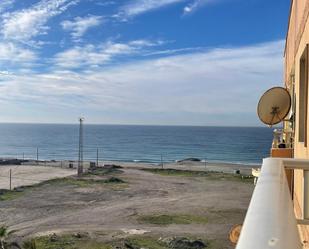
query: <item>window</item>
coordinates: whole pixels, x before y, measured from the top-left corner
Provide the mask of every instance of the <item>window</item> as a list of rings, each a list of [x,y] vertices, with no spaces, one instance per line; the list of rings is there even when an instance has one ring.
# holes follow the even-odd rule
[[[300,61],[300,71],[299,92],[299,115],[298,113],[299,118],[298,129],[299,127],[298,138],[299,142],[304,142],[305,147],[307,147],[307,119],[308,87],[308,46],[307,44],[305,51],[304,51]]]

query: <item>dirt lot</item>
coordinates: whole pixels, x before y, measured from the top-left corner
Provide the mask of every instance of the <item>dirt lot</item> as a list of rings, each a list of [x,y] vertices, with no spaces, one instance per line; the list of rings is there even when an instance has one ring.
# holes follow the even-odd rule
[[[30,185],[34,184],[54,178],[70,176],[76,174],[76,170],[60,168],[61,167],[56,167],[34,166],[27,166],[23,165],[23,166],[16,165],[14,166],[0,166],[0,189],[9,189],[10,184],[10,180],[9,175],[11,169],[11,176],[12,180],[11,183],[12,189],[19,186]]]
[[[75,233],[86,233],[102,241],[110,241],[120,239],[135,234],[142,234],[158,238],[165,238],[173,236],[184,236],[192,238],[199,238],[212,243],[212,249],[234,248],[228,241],[228,232],[233,225],[242,223],[254,188],[252,179],[243,179],[239,176],[212,173],[198,174],[187,172],[181,173],[172,171],[168,173],[159,171],[155,172],[131,168],[123,168],[112,172],[106,172],[94,175],[85,175],[81,181],[71,176],[64,180],[49,181],[38,185],[3,194],[2,199],[0,194],[0,217],[1,223],[16,231],[13,236],[17,240],[52,234]],[[111,177],[125,182],[110,181]]]

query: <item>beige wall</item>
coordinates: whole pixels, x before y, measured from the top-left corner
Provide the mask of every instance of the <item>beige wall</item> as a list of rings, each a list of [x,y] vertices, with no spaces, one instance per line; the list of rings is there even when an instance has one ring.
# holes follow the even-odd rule
[[[285,57],[285,82],[287,87],[291,89],[294,74],[295,87],[296,99],[298,95],[299,97],[299,81],[300,77],[299,73],[300,67],[300,59],[307,44],[309,44],[309,21],[308,17],[309,11],[309,0],[294,0],[291,9],[289,27],[286,44]],[[305,147],[303,143],[298,143],[298,120],[297,111],[299,107],[298,101],[296,100],[296,109],[295,142],[295,146],[294,153],[295,157],[300,158],[309,158],[309,149]],[[307,135],[309,142],[309,132]],[[307,130],[309,126],[307,123]],[[307,115],[309,116],[309,112]]]
[[[293,82],[295,82],[296,106],[295,142],[294,147],[294,157],[299,158],[304,158],[309,159],[309,147],[306,148],[303,143],[298,142],[298,116],[299,105],[298,101],[299,91],[299,81],[300,77],[299,73],[300,69],[300,59],[308,43],[309,45],[309,22],[308,18],[309,10],[309,0],[292,0],[288,32],[287,36],[285,54],[285,73],[284,75],[286,87],[291,90]],[[294,194],[293,192],[295,212],[298,219],[302,219],[303,217],[303,176],[303,170],[295,170],[294,175]],[[302,235],[302,239],[308,241],[309,235],[309,226],[299,226]],[[308,119],[307,126],[307,131],[309,127],[309,113],[307,114]],[[309,131],[307,134],[307,140],[309,143]],[[307,103],[307,110],[309,111],[309,103]]]
[[[295,55],[299,50],[299,45],[303,36],[304,28],[308,25],[306,24],[309,12],[309,0],[291,0],[291,9],[287,36],[285,54],[285,75],[286,83],[289,84],[290,82],[289,77],[294,68]]]

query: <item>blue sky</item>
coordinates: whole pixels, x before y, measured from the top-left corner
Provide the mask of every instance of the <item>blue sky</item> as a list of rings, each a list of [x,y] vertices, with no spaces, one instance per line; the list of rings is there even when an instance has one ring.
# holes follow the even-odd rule
[[[3,122],[75,123],[80,115],[86,116],[87,123],[131,124],[255,126],[260,124],[256,115],[256,106],[259,96],[269,87],[283,84],[283,53],[290,3],[286,0],[95,0],[0,0],[0,115]]]

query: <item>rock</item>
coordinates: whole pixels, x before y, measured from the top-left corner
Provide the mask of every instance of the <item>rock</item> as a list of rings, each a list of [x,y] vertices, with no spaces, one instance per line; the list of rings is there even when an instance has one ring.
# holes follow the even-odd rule
[[[197,158],[187,158],[185,159],[176,161],[179,163],[186,162],[201,162],[201,160]]]
[[[54,232],[50,237],[50,242],[57,242],[58,241],[58,237]]]
[[[125,242],[125,244],[124,242],[125,248],[130,249],[141,249],[134,246],[130,243],[129,242]]]
[[[88,234],[86,233],[78,233],[80,232],[73,234],[73,237],[80,239],[83,238],[87,238],[88,236]]]
[[[141,235],[147,233],[151,232],[146,230],[140,229],[122,229],[123,232],[127,234],[134,235]]]
[[[119,165],[109,164],[104,164],[103,168],[108,169],[119,169],[123,168],[123,167]]]
[[[15,159],[9,159],[1,158],[0,161],[0,165],[21,165],[22,161],[23,160]]]
[[[112,177],[110,178],[106,180],[105,179],[105,183],[124,183],[124,181],[122,179],[114,177]]]
[[[24,191],[26,187],[24,186],[21,186],[14,188],[14,191],[17,192],[23,192]]]
[[[238,174],[239,175],[240,174],[240,170],[238,169],[236,170],[234,170],[234,174]]]
[[[181,237],[183,238],[175,238],[171,240],[168,244],[169,248],[174,249],[200,249],[207,248],[207,246],[203,241],[199,240],[191,240]]]

